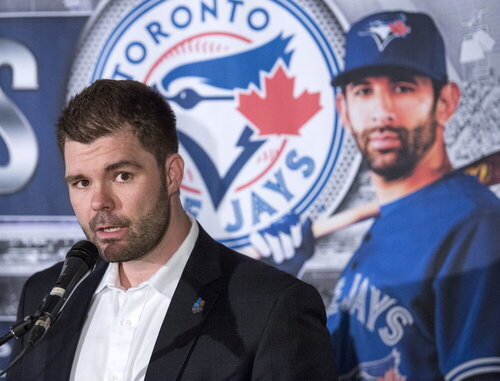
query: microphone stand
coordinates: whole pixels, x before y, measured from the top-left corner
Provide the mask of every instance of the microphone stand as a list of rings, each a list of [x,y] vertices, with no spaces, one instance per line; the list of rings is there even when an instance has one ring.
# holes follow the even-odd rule
[[[0,347],[14,337],[18,339],[20,338],[30,331],[35,323],[36,317],[32,315],[29,315],[22,319],[18,321],[12,325],[9,332],[0,338]]]
[[[6,369],[0,371],[0,377],[4,374],[14,365],[32,348],[42,339],[46,332],[56,320],[76,287],[95,269],[97,259],[99,255],[97,247],[91,241],[80,241],[73,245],[67,255],[62,267],[61,273],[56,283],[51,292],[44,297],[41,307],[32,315],[28,315],[23,319],[13,324],[9,332],[0,338],[0,346],[4,344],[13,337],[19,338],[30,332],[31,333],[23,350],[11,362]]]
[[[37,314],[33,315],[29,315],[13,324],[9,332],[0,338],[0,347],[14,337],[18,339],[25,335],[32,329],[34,325],[37,320]],[[23,357],[28,350],[32,348],[33,345],[30,343],[31,345],[26,346],[22,352],[13,360],[11,362],[5,369],[0,371],[0,377],[2,376]]]

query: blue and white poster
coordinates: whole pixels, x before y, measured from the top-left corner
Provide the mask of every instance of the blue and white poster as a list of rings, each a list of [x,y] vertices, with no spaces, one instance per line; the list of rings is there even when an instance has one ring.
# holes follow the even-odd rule
[[[343,66],[344,33],[352,22],[369,13],[396,8],[430,13],[445,36],[449,76],[463,88],[460,109],[446,128],[447,150],[456,169],[478,162],[472,169],[500,196],[498,168],[500,145],[500,27],[500,3],[488,1],[447,0],[438,2],[378,0],[191,0],[10,0],[0,2],[0,328],[6,332],[14,318],[22,283],[33,273],[63,259],[72,243],[84,238],[69,203],[62,160],[56,145],[54,126],[60,111],[70,97],[98,78],[135,79],[154,87],[171,103],[177,115],[182,155],[187,163],[181,196],[184,208],[194,215],[213,237],[232,248],[282,268],[315,285],[328,306],[336,280],[371,222],[374,194],[368,172],[351,137],[342,128],[335,106],[336,89],[329,82]],[[312,223],[312,237],[303,237],[297,229],[308,220]],[[309,251],[295,251],[294,241],[310,239]],[[10,352],[7,345],[0,350],[0,369]],[[490,156],[497,166],[479,161]],[[288,236],[290,248],[281,241],[283,235]]]

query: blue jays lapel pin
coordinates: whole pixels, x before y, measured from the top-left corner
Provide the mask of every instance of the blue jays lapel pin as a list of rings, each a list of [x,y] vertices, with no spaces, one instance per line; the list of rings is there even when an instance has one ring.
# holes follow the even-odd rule
[[[198,297],[198,298],[195,302],[192,307],[192,313],[195,314],[203,311],[204,305],[205,305],[205,301],[200,297]]]

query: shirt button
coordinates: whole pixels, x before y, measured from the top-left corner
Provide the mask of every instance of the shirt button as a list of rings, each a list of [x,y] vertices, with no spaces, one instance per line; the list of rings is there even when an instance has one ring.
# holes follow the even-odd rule
[[[115,374],[114,375],[110,375],[108,378],[109,381],[117,381],[119,380],[119,376]]]
[[[130,328],[132,324],[130,320],[126,319],[122,321],[122,326],[126,328]]]

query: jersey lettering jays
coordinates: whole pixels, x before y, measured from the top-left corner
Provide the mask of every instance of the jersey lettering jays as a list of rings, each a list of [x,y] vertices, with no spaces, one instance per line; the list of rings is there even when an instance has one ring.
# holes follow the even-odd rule
[[[397,300],[384,293],[376,287],[370,284],[369,278],[356,273],[353,280],[344,297],[342,295],[345,288],[346,278],[340,279],[335,290],[332,312],[336,313],[342,310],[356,317],[357,321],[367,330],[371,333],[376,334],[383,343],[388,346],[394,346],[402,339],[405,327],[414,323],[414,320],[410,312],[404,307],[399,304]]]
[[[412,314],[394,298],[382,291],[371,283],[369,277],[364,277],[361,273],[356,273],[350,278],[342,277],[337,283],[330,308],[331,320],[337,314],[345,313],[351,315],[357,322],[365,334],[382,343],[386,348],[387,355],[379,359],[362,362],[340,379],[358,379],[375,380],[405,380],[399,371],[400,352],[395,348],[404,336],[406,327],[413,325],[414,321]]]

